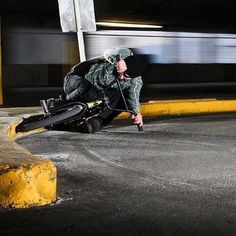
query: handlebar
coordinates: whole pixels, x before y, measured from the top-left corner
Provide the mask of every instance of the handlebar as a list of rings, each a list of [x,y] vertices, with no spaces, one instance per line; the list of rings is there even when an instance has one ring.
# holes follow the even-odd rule
[[[136,113],[129,110],[124,97],[122,90],[120,86],[119,79],[119,77],[117,77],[114,81],[109,84],[107,88],[112,86],[115,83],[117,83],[121,94],[126,108],[126,112],[128,112],[134,115],[134,116],[138,116],[137,115]],[[143,131],[143,126],[139,124],[137,124],[138,129],[140,132]],[[115,56],[116,58],[116,60],[117,62],[121,60],[121,58],[119,54]],[[109,107],[111,110],[111,108],[108,105],[108,109]],[[112,109],[113,110],[119,110],[117,109]],[[120,111],[122,111],[121,109]],[[105,90],[106,92],[106,89]]]
[[[137,126],[140,133],[141,132],[143,131],[143,126],[142,126],[138,124]]]
[[[115,56],[117,62],[119,62],[121,59],[120,54],[119,54]]]

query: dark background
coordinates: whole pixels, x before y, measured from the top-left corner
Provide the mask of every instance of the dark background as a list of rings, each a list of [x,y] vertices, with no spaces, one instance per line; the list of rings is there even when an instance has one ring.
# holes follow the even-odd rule
[[[34,37],[47,37],[56,31],[55,38],[51,39],[51,43],[60,34],[67,38],[69,34],[63,34],[61,30],[59,13],[57,0],[9,0],[0,2],[0,9],[2,37],[3,79],[3,84],[4,106],[30,106],[39,105],[39,100],[57,96],[62,93],[63,79],[65,75],[74,64],[53,62],[47,63],[41,62],[39,58],[38,61],[27,64],[23,62],[13,63],[6,60],[8,58],[15,58],[19,45],[26,44],[32,44],[32,40],[26,36],[38,35]],[[134,0],[130,1],[124,0],[94,0],[96,21],[117,21],[133,23],[140,23],[162,25],[161,31],[226,33],[231,34],[236,33],[236,26],[235,13],[236,5],[235,0],[178,0],[151,0],[147,1],[139,0]],[[236,89],[236,64],[185,64],[181,63],[173,64],[160,64],[150,65],[144,77],[144,92],[150,96],[141,96],[145,100],[151,99],[200,98],[205,97],[234,98]],[[36,40],[36,44],[32,46],[32,50],[36,49],[40,52],[45,52],[48,45],[39,45]],[[72,43],[77,44],[76,32],[69,36],[73,38]],[[21,36],[28,40],[27,42],[17,41],[17,36]],[[49,57],[56,57],[55,51],[48,51]],[[25,49],[25,54],[20,58],[25,59],[29,52]],[[79,60],[78,56],[74,56],[76,64]],[[13,40],[14,43],[9,46],[9,39]],[[56,49],[61,50],[60,45],[55,45]],[[76,46],[72,49],[78,53],[78,48]],[[150,84],[148,91],[145,86]],[[161,88],[160,84],[166,86]],[[158,85],[153,87],[153,83]],[[14,45],[14,49],[10,48]],[[178,82],[178,86],[174,85]],[[11,50],[9,54],[9,47]]]
[[[133,1],[121,0],[117,1],[111,0],[95,0],[94,2],[97,21],[102,21],[113,20],[148,23],[162,25],[165,27],[161,30],[180,31],[222,32],[229,33],[236,33],[235,13],[236,5],[235,0],[178,0],[151,0],[147,1],[139,0],[131,0]],[[46,24],[45,19],[55,19],[54,23],[59,25],[58,3],[57,0],[43,0],[39,1],[25,0],[11,0],[7,1],[1,1],[1,16],[13,16],[28,15],[40,19],[42,24]]]

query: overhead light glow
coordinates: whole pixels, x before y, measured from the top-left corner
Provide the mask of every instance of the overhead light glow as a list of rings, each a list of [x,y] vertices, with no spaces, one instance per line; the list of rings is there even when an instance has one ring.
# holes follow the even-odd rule
[[[113,27],[117,27],[132,28],[163,28],[163,26],[157,25],[152,25],[140,24],[126,23],[110,22],[97,22],[96,25],[106,26]]]

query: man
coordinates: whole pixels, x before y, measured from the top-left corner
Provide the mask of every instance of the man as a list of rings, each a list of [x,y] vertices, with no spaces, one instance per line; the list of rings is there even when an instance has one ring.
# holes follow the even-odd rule
[[[143,84],[141,76],[144,64],[140,65],[139,60],[135,57],[130,49],[124,48],[119,48],[117,49],[110,49],[105,51],[102,57],[95,58],[91,60],[77,64],[71,70],[66,76],[64,82],[64,91],[66,95],[66,100],[71,100],[84,101],[88,102],[97,99],[101,96],[101,91],[114,80],[116,76],[120,75],[120,82],[121,88],[124,93],[128,107],[128,108],[138,115],[132,115],[133,124],[143,125],[143,120],[140,111],[140,105],[139,101],[141,88]],[[87,133],[93,133],[99,130],[103,127],[111,122],[120,112],[106,109],[97,116],[90,118],[85,125],[82,130]],[[117,83],[114,83],[111,88],[107,90],[107,95],[109,99],[111,108],[119,108],[123,106],[122,98],[120,92],[119,92]]]

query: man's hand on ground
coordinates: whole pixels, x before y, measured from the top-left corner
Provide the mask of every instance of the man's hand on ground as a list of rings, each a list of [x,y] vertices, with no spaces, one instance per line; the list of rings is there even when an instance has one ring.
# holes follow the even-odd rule
[[[143,125],[143,121],[141,113],[137,113],[136,117],[135,115],[131,115],[133,116],[131,117],[135,125],[136,124],[142,126]]]

